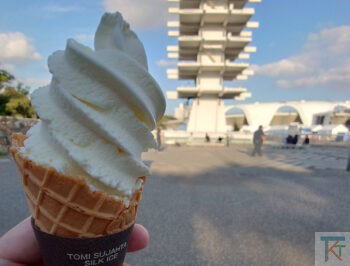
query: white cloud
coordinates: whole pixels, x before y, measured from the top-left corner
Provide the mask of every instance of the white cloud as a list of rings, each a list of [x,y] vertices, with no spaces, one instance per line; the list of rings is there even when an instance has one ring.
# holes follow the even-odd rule
[[[332,88],[350,88],[350,26],[341,26],[335,28],[325,29],[317,33],[310,34],[307,41],[300,54],[271,63],[259,66],[252,66],[256,74],[266,76],[275,77],[279,78],[277,85],[282,88],[311,87],[322,86]]]
[[[321,52],[326,53],[330,53],[333,55],[341,55],[345,53],[349,54],[350,34],[350,26],[340,26],[340,27],[329,29],[323,29],[320,33],[316,34],[309,34],[308,41],[306,45],[306,50],[311,51],[314,49],[324,48],[327,49]]]
[[[175,61],[162,60],[164,59],[158,61],[157,60],[156,65],[163,67],[172,66],[176,66],[177,64],[177,62]]]
[[[23,33],[17,32],[13,32],[9,33],[0,33],[0,61],[4,64],[8,64],[9,62],[28,61],[37,60],[42,59],[40,55],[35,49],[31,42]]]
[[[296,79],[292,79],[278,80],[277,85],[282,88],[308,87],[323,86],[328,86],[331,88],[342,89],[346,88],[350,88],[350,65],[346,66],[332,68],[325,71],[321,71],[318,73],[313,73],[313,75],[306,76],[300,77]]]
[[[290,58],[288,59],[283,59],[279,61],[261,66],[255,66],[257,65],[252,66],[252,68],[255,72],[256,74],[275,77],[284,76],[293,76],[300,75],[306,72],[310,72],[311,70],[310,68],[297,58]]]
[[[103,5],[107,12],[114,12],[118,11],[122,13],[125,20],[129,22],[131,28],[146,29],[156,28],[166,26],[167,10],[168,4],[166,0],[150,0],[146,1],[134,0],[103,0]]]

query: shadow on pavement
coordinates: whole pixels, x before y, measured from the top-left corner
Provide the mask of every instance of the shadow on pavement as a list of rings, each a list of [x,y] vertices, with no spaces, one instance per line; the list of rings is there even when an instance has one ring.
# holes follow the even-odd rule
[[[231,164],[224,167],[216,168],[203,174],[183,176],[169,175],[158,176],[157,173],[148,179],[138,220],[150,230],[152,240],[149,247],[141,253],[129,256],[129,261],[136,265],[314,265],[314,232],[325,231],[350,231],[348,207],[350,203],[350,199],[347,195],[350,181],[346,171],[315,171],[297,172],[259,166],[242,166],[238,164]]]

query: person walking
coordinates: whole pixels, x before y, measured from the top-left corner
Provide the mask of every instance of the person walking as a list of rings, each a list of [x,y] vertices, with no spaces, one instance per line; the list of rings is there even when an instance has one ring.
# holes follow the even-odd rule
[[[207,132],[205,135],[205,141],[206,143],[210,143],[210,137]]]
[[[263,127],[260,125],[258,129],[258,130],[255,131],[253,137],[253,141],[254,149],[252,153],[252,156],[255,156],[256,152],[259,156],[262,156],[262,152],[261,150],[265,137],[265,135],[263,131]]]
[[[157,129],[156,133],[157,149],[158,151],[162,150],[162,130],[161,126],[158,126]]]

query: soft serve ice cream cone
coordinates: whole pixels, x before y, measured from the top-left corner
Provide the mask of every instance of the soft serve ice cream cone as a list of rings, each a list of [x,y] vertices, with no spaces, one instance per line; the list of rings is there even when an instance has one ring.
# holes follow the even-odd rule
[[[53,78],[50,84],[35,91],[32,95],[32,103],[40,117],[41,121],[28,131],[27,135],[14,135],[11,152],[15,160],[22,178],[22,182],[36,228],[45,233],[59,237],[80,238],[96,238],[116,233],[130,228],[135,220],[145,178],[149,173],[149,168],[141,159],[141,153],[156,146],[151,131],[163,115],[165,108],[165,100],[160,88],[147,69],[147,61],[143,45],[119,13],[112,14],[106,13],[102,18],[95,35],[95,51],[71,39],[67,41],[66,50],[53,53],[49,58],[48,63]]]

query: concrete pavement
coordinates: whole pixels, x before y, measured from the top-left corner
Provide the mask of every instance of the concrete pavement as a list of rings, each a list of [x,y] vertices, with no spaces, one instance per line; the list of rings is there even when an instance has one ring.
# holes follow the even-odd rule
[[[150,232],[151,238],[149,246],[143,251],[127,255],[127,262],[133,265],[314,265],[314,232],[319,231],[350,231],[350,215],[348,211],[349,203],[350,173],[345,171],[348,150],[344,148],[312,148],[301,150],[284,150],[265,147],[263,157],[250,157],[251,146],[236,145],[229,147],[169,147],[161,152],[152,151],[144,155],[144,159],[151,162],[153,175],[148,178],[137,221],[145,225]],[[1,200],[0,210],[3,214],[0,219],[1,234],[28,214],[13,162],[1,158],[0,163]]]

